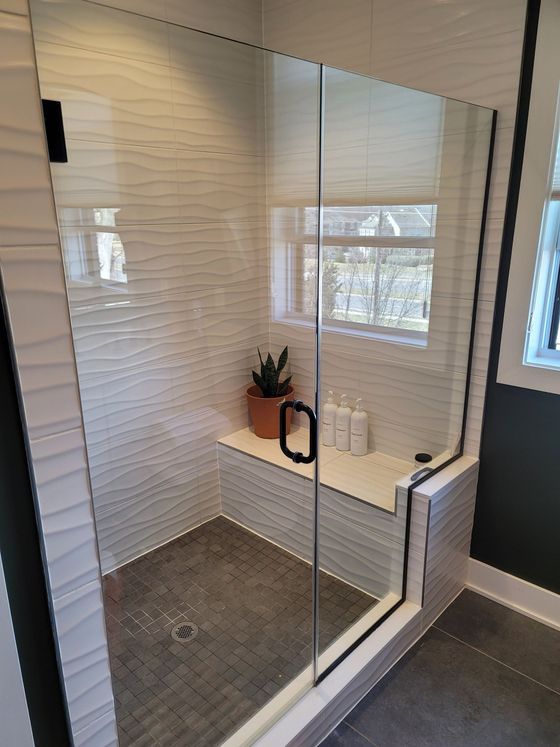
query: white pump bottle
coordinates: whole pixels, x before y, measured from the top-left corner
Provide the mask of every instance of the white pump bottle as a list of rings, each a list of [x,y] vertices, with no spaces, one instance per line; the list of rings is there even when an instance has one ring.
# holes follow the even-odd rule
[[[340,404],[336,412],[336,449],[342,451],[350,451],[350,423],[352,411],[351,410],[347,403],[347,395],[343,394],[341,397]]]
[[[351,416],[351,454],[359,456],[366,455],[368,446],[368,415],[363,409],[361,403],[363,399],[359,398],[356,401],[356,407]]]

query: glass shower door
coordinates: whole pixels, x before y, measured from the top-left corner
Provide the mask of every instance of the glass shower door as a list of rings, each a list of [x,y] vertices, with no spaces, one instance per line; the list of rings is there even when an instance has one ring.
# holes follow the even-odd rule
[[[285,347],[289,357],[279,380],[291,375],[295,397],[313,405],[315,396],[319,102],[319,66],[164,22],[92,3],[33,0],[33,22],[42,97],[61,102],[69,161],[51,164],[84,418],[103,586],[105,615],[120,744],[155,743],[214,746],[222,743],[287,687],[282,709],[312,684],[312,581],[315,465],[287,461],[276,438],[259,438],[248,415],[247,390],[269,351],[276,363]],[[305,413],[294,412],[286,447],[307,454],[308,431]],[[260,728],[280,713],[276,706],[260,716]],[[294,240],[304,219],[304,241]],[[278,408],[273,408],[269,421],[278,425]]]
[[[321,279],[322,299],[320,337],[320,400],[322,427],[320,435],[318,501],[318,671],[319,677],[404,599],[409,548],[409,485],[451,458],[461,450],[472,326],[493,114],[490,110],[363,76],[325,67],[323,87],[324,100]],[[329,392],[338,408],[333,429],[329,404]],[[412,548],[414,562],[423,549]]]

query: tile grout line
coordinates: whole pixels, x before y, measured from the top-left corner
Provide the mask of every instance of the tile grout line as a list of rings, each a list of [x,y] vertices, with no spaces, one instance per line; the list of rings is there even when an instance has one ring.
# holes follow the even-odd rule
[[[372,745],[372,747],[377,747],[369,738],[357,729],[350,724],[345,720],[344,719],[342,723],[343,723],[349,728],[365,740],[368,744]]]
[[[515,673],[527,679],[537,685],[560,697],[560,692],[524,673],[505,663],[476,647],[468,643],[433,624],[432,627],[449,637],[464,645],[474,651],[497,663]]]

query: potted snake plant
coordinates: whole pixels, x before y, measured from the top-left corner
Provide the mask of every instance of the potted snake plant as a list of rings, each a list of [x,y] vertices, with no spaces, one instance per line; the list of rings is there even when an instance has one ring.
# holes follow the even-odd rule
[[[257,436],[270,439],[279,438],[279,404],[286,400],[294,401],[294,389],[291,383],[292,376],[288,376],[280,382],[280,375],[287,365],[288,359],[288,347],[285,347],[276,363],[269,352],[264,361],[259,348],[260,372],[252,370],[253,384],[246,391],[249,413]],[[290,432],[292,409],[288,409],[286,415],[287,434]]]

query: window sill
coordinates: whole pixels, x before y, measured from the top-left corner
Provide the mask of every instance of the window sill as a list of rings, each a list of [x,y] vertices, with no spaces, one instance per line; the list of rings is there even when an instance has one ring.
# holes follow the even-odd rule
[[[325,332],[374,341],[388,344],[418,348],[427,348],[428,344],[427,334],[417,332],[418,336],[414,336],[403,330],[403,334],[398,334],[390,332],[377,331],[370,328],[366,329],[360,329],[359,327],[338,325],[323,322],[321,329]],[[276,323],[309,328],[315,328],[315,322],[298,317],[286,315],[286,316],[274,318]]]

